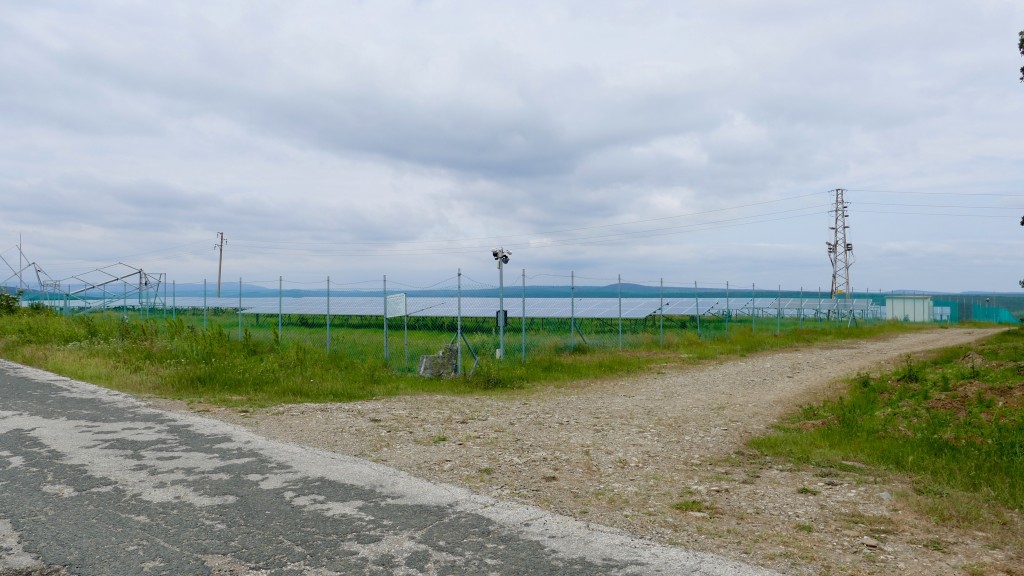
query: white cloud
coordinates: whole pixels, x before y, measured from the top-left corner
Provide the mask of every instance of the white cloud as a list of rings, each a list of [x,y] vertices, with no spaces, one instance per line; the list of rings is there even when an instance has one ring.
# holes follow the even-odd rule
[[[604,279],[616,276],[714,278],[794,286],[827,280],[828,189],[850,187],[851,235],[859,248],[853,279],[882,288],[1013,290],[1006,269],[1024,271],[1024,235],[1016,224],[1024,210],[1024,151],[1018,119],[1024,117],[1014,40],[1024,18],[1024,6],[1011,2],[851,5],[795,2],[601,3],[301,2],[23,4],[6,8],[0,30],[0,191],[7,204],[0,225],[0,247],[15,243],[20,232],[35,259],[56,269],[103,265],[129,256],[187,282],[209,275],[215,232],[226,232],[231,276],[376,278],[390,271],[429,281],[463,267],[490,278],[489,247],[503,244],[515,250],[515,266],[557,275],[575,268]],[[991,269],[971,250],[1000,245],[1007,255]],[[992,219],[994,205],[1007,210],[1006,221]]]

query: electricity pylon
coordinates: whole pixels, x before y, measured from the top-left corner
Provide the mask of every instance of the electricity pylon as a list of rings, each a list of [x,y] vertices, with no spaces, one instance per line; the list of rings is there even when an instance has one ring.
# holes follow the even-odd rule
[[[852,258],[853,244],[848,241],[847,232],[849,226],[845,223],[848,216],[848,206],[844,197],[845,190],[841,188],[834,190],[835,203],[830,212],[833,216],[833,224],[830,228],[834,234],[831,242],[826,241],[828,255],[832,265],[832,273],[830,298],[836,300],[841,294],[844,299],[849,299],[851,294],[849,269],[852,264]],[[838,301],[836,308],[838,312]]]

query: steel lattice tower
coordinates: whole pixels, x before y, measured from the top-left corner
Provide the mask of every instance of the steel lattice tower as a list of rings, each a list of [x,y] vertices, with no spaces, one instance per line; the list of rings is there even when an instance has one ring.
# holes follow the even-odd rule
[[[850,298],[850,278],[849,269],[852,264],[851,258],[853,247],[846,237],[849,226],[845,223],[848,216],[848,207],[844,198],[845,189],[835,189],[835,206],[830,212],[834,217],[834,223],[830,228],[833,232],[833,242],[826,242],[828,254],[833,267],[830,298],[835,299],[840,293],[846,298]]]

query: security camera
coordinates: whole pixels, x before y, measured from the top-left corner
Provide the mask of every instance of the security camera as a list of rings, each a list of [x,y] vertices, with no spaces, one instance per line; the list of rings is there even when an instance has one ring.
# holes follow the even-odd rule
[[[492,255],[494,258],[496,260],[500,258],[500,251],[497,249],[493,249],[492,251]]]

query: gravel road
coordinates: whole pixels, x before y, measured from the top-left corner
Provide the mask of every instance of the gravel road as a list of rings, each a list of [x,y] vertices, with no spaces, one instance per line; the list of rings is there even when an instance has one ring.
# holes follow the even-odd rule
[[[880,340],[809,347],[693,366],[668,365],[643,375],[514,394],[457,397],[415,396],[344,404],[300,405],[245,411],[153,400],[160,407],[193,411],[241,425],[265,436],[384,463],[421,478],[458,485],[499,500],[522,502],[586,522],[622,529],[647,540],[714,553],[791,574],[1013,574],[1006,567],[1023,565],[1020,548],[1001,541],[997,533],[968,531],[935,524],[911,506],[913,495],[906,480],[895,475],[838,473],[824,478],[821,471],[773,460],[745,448],[745,440],[766,431],[772,423],[796,407],[838,393],[841,378],[903,362],[906,356],[978,340],[996,331],[952,328],[905,334]]]

